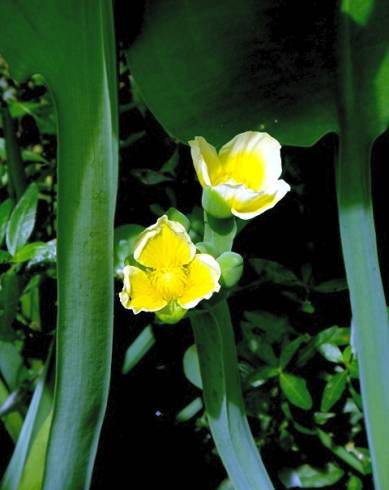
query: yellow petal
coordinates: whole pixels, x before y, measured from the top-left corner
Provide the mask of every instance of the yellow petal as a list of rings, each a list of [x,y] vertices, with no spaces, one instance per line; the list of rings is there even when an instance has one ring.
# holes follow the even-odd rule
[[[221,165],[215,148],[211,145],[202,137],[195,137],[195,139],[188,142],[191,148],[191,154],[197,176],[202,187],[209,186],[218,179],[217,177],[221,169]]]
[[[124,277],[124,283],[122,292],[118,295],[122,304],[126,309],[131,309],[136,314],[142,311],[149,312],[155,312],[165,307],[167,303],[158,293],[158,291],[153,286],[148,274],[136,267],[132,266],[126,266],[123,271]]]
[[[178,304],[186,309],[194,308],[202,299],[209,299],[213,293],[218,292],[220,288],[219,280],[221,273],[220,267],[216,260],[211,255],[205,254],[197,254],[188,267],[188,276],[185,291],[178,300]]]
[[[278,179],[281,174],[281,163],[280,146],[279,142],[267,133],[249,131],[238,135],[222,147],[219,153],[219,157],[223,168],[221,176],[214,184],[227,183],[231,183],[242,184],[255,191],[259,191]]]
[[[158,219],[157,223],[147,228],[142,232],[137,241],[134,252],[134,257],[137,262],[146,267],[158,270],[163,269],[169,269],[188,264],[193,259],[196,249],[185,229],[179,222],[169,220],[166,215]]]
[[[231,211],[235,216],[245,220],[255,217],[274,207],[285,195],[290,189],[289,184],[282,180],[278,180],[273,188],[267,190],[256,194],[255,196],[251,195],[250,199],[241,199],[242,196],[237,196],[234,201]]]

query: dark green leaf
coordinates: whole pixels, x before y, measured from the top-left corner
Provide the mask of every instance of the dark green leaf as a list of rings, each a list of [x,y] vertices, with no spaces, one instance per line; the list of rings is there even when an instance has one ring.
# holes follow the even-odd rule
[[[7,340],[9,341],[15,339],[16,333],[11,327],[17,312],[20,294],[22,290],[22,281],[20,277],[13,268],[1,276],[0,281],[0,340]]]
[[[287,366],[302,344],[307,342],[310,337],[306,334],[300,336],[291,342],[288,342],[283,346],[280,357],[280,366],[283,370]]]
[[[339,400],[343,393],[346,386],[348,374],[346,370],[331,376],[327,382],[323,392],[320,409],[323,412],[328,412],[337,401]]]
[[[254,259],[250,259],[250,263],[253,267],[257,274],[264,277],[264,279],[272,283],[287,286],[295,286],[302,285],[302,281],[290,270],[281,264],[277,262],[272,261],[263,259],[256,258]]]
[[[300,408],[304,410],[308,410],[312,408],[313,403],[312,398],[307,388],[306,381],[302,378],[298,376],[287,373],[281,373],[279,379],[281,388],[284,394],[291,403]]]
[[[12,212],[9,223],[7,228],[6,237],[7,248],[12,255],[15,255],[16,251],[26,244],[33,230],[35,223],[36,211],[38,200],[38,187],[33,183],[27,189]]]
[[[337,279],[326,281],[318,285],[314,286],[313,290],[318,293],[333,293],[347,290],[348,288],[346,280],[342,278],[343,279]]]
[[[266,382],[270,378],[278,376],[279,372],[279,369],[274,367],[267,366],[256,370],[249,375],[246,380],[247,384],[251,385],[252,387],[256,387],[260,386]]]

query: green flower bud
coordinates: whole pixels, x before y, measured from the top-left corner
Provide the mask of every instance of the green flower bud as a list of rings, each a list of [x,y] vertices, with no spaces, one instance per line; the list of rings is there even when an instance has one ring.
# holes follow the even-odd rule
[[[216,218],[223,219],[231,217],[231,207],[227,203],[220,195],[220,194],[211,187],[204,187],[202,195],[202,205],[205,211]]]
[[[189,220],[185,215],[175,208],[171,206],[166,213],[166,214],[169,220],[178,222],[179,223],[184,227],[187,232],[189,231],[191,224]]]
[[[186,314],[187,310],[183,308],[174,301],[173,301],[161,310],[160,310],[155,313],[157,317],[162,323],[171,324],[175,324],[179,322]]]
[[[221,282],[222,286],[230,288],[238,283],[242,275],[243,271],[243,259],[241,255],[237,253],[233,252],[224,252],[217,258],[217,262],[218,262],[221,268]]]
[[[202,253],[208,254],[213,256],[216,257],[217,255],[217,253],[215,248],[210,242],[206,242],[202,241],[204,242],[197,242],[196,244],[196,248]]]

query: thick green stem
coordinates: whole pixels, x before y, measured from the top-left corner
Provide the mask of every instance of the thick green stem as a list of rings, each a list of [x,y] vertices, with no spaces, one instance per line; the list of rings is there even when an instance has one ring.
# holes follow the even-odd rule
[[[13,120],[10,114],[6,103],[2,102],[1,105],[1,112],[5,142],[9,180],[9,191],[11,199],[18,201],[25,191],[27,185],[24,167],[19,146],[18,144]]]
[[[234,337],[228,305],[226,301],[220,301],[212,309],[194,315],[191,320],[197,347],[204,392],[204,401],[214,442],[235,490],[271,490],[273,487],[260,457],[248,424],[243,401],[239,376],[238,363]]]

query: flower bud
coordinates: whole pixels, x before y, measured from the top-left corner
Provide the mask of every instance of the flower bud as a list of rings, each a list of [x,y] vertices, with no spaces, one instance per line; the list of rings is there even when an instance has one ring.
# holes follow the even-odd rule
[[[221,282],[222,286],[230,288],[238,283],[242,275],[243,271],[243,259],[241,255],[237,253],[233,252],[225,252],[216,259],[221,269]]]

